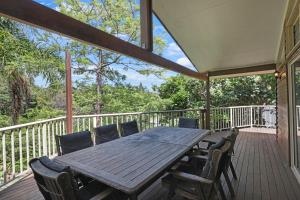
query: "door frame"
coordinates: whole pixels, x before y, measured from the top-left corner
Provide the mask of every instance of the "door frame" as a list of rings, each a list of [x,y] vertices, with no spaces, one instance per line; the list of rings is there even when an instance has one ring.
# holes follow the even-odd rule
[[[296,160],[295,159],[295,150],[296,152],[295,146],[295,142],[296,136],[294,133],[295,129],[297,132],[297,122],[295,116],[296,116],[295,101],[295,86],[294,82],[295,78],[294,79],[295,74],[295,70],[294,63],[298,60],[300,60],[300,55],[297,56],[297,57],[290,61],[287,67],[286,71],[287,75],[288,93],[288,117],[289,123],[288,121],[289,126],[289,130],[290,150],[291,168],[293,172],[299,183],[300,183],[300,172],[297,168],[295,164]]]

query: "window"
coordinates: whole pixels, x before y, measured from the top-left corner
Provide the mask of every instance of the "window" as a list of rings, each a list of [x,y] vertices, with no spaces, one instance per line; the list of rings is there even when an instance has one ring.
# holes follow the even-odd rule
[[[293,43],[294,41],[293,45],[295,46],[298,42],[300,39],[299,24],[299,18],[298,18],[293,26]]]

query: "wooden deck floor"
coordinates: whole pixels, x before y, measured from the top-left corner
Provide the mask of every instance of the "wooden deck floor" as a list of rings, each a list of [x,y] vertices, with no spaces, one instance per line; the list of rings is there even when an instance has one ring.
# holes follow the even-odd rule
[[[238,176],[238,181],[233,181],[236,194],[236,199],[246,200],[250,199],[255,200],[277,200],[293,200],[300,199],[300,186],[287,165],[282,159],[281,154],[276,143],[275,137],[272,132],[252,130],[246,129],[248,130],[241,130],[241,133],[238,138],[235,149],[235,155],[233,160]],[[0,192],[0,199],[10,200],[14,199],[23,200],[29,200],[42,199],[42,198],[32,177],[33,176],[29,176],[8,188]],[[159,179],[143,193],[139,197],[139,199],[148,200],[161,200],[166,199],[167,190],[161,186]],[[173,200],[182,200],[182,198],[175,196]],[[230,199],[229,194],[227,199]]]

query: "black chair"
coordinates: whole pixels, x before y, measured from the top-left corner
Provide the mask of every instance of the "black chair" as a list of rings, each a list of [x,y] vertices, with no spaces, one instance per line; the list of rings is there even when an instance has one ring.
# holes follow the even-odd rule
[[[111,141],[116,139],[119,138],[118,130],[117,129],[117,125],[115,124],[111,124],[113,125],[108,125],[95,128],[95,143],[98,144],[99,144]]]
[[[55,137],[57,150],[58,156],[59,156],[70,153],[87,148],[93,146],[93,142],[91,137],[91,133],[87,130],[86,131],[78,132],[61,136],[56,135]],[[90,178],[83,175],[79,173],[75,173],[74,175],[76,178],[77,182],[83,184],[81,185],[85,185],[90,184],[88,183],[94,180]]]
[[[139,132],[138,125],[137,126],[137,121],[135,120],[133,121],[131,121],[123,123],[119,126],[121,126],[121,130],[122,134],[123,137],[131,135]]]
[[[93,143],[90,131],[86,130],[87,131],[78,132],[61,136],[56,135],[55,140],[56,138],[56,142],[57,150],[59,156],[70,153],[76,151],[80,150],[93,146]]]
[[[208,148],[212,145],[216,143],[216,141],[221,140],[223,137],[231,141],[232,146],[231,146],[229,154],[230,154],[230,159],[229,166],[231,170],[232,174],[234,178],[234,179],[238,179],[237,178],[236,172],[232,163],[231,158],[234,153],[234,148],[237,137],[239,133],[239,129],[238,128],[234,128],[229,131],[229,135],[228,132],[219,132],[217,135],[216,133],[212,135],[216,135],[216,138],[212,137],[209,138],[211,139],[207,139],[205,138],[201,141],[209,143],[208,144]],[[200,149],[200,151],[208,153],[208,149]]]
[[[199,121],[198,119],[188,118],[179,118],[179,120],[178,127],[183,128],[187,128],[198,129],[199,127]]]
[[[213,192],[217,193],[218,190],[221,194],[222,200],[224,193],[219,177],[220,165],[220,161],[222,156],[222,152],[218,149],[216,149],[209,152],[209,155],[204,167],[202,170],[201,175],[197,175],[182,171],[176,169],[172,171],[166,176],[162,180],[163,186],[167,186],[169,188],[169,192],[168,199],[171,199],[175,193],[183,196],[188,199],[211,199]]]
[[[230,193],[233,198],[235,195],[234,190],[229,177],[228,172],[229,167],[231,163],[232,149],[233,143],[230,139],[226,138],[222,138],[218,143],[211,145],[209,151],[211,151],[217,149],[221,150],[222,152],[222,156],[220,162],[220,169],[219,169],[217,177],[220,177],[222,173],[223,174],[228,187]],[[201,155],[201,151],[200,150],[200,154],[197,155],[198,152],[193,152],[191,156],[192,159],[196,159],[195,158],[205,163],[208,158],[208,156],[206,155]]]
[[[63,166],[56,163],[49,159],[48,157],[44,156],[44,157],[32,159],[29,163],[34,175],[37,185],[45,200],[87,200],[92,198],[101,199],[107,198],[110,199],[121,199],[122,195],[111,188],[95,181],[91,182],[87,186],[79,187],[71,171],[70,167]]]

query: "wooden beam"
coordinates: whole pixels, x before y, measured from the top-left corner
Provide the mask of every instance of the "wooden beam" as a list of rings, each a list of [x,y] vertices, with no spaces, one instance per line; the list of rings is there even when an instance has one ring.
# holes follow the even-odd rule
[[[267,64],[254,66],[239,68],[232,69],[228,69],[216,71],[208,72],[209,76],[224,76],[233,75],[249,73],[255,73],[260,72],[274,70],[274,72],[276,68],[276,64],[272,63],[273,64]]]
[[[210,88],[210,78],[208,75],[208,78],[206,82],[206,129],[210,129],[211,128],[210,125],[210,109],[211,103]]]
[[[207,78],[206,74],[202,74],[189,69],[176,63],[166,59],[158,55],[152,53],[142,48],[118,38],[114,36],[68,16],[33,1],[27,0],[2,0],[0,4],[0,15],[12,18],[18,21],[35,26],[64,35],[73,39],[81,41],[95,46],[100,48],[105,49],[131,57],[160,67],[198,79],[206,80]]]
[[[141,32],[141,47],[145,49],[152,52],[153,50],[153,31],[152,12],[152,0],[141,0],[140,3],[140,14]]]
[[[66,51],[65,55],[66,63],[66,67],[65,65],[66,71],[66,130],[67,134],[69,134],[73,132],[73,123],[72,102],[72,82],[71,61],[71,57],[69,51]]]

